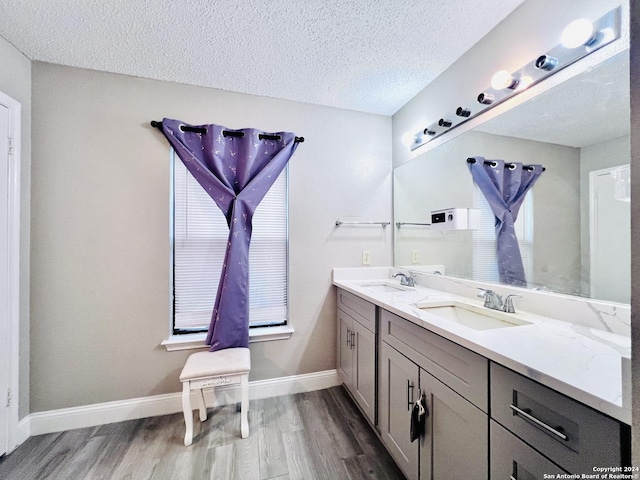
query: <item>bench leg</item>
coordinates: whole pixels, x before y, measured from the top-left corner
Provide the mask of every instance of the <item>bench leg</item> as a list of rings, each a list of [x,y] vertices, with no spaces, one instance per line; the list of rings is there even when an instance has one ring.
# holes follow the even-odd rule
[[[241,434],[242,438],[246,438],[249,436],[248,413],[249,402],[248,395],[248,374],[244,374],[242,378],[241,383],[241,396],[242,394],[241,403]]]
[[[204,391],[203,389],[199,389],[196,396],[198,404],[199,414],[200,421],[202,422],[206,421],[207,417],[207,413],[204,396]]]
[[[192,444],[193,436],[193,412],[191,404],[190,395],[191,397],[190,382],[188,381],[183,382],[182,401],[185,424],[186,430],[184,440],[185,447]]]

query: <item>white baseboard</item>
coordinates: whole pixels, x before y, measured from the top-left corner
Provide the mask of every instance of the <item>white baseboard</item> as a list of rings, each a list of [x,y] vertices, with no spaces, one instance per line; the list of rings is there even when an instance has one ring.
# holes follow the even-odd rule
[[[181,393],[176,393],[145,397],[35,413],[29,415],[20,421],[18,429],[19,444],[25,442],[30,436],[95,426],[136,419],[182,412]],[[336,370],[329,370],[320,372],[249,382],[249,396],[251,400],[318,390],[336,386],[341,383]],[[207,406],[224,405],[240,402],[240,385],[219,387],[214,391],[206,391],[205,398]]]

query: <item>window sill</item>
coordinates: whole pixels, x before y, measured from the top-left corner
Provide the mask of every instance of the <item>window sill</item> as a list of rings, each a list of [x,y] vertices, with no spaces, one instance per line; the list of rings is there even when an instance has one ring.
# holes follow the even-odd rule
[[[167,351],[176,351],[206,348],[204,342],[206,338],[206,333],[193,333],[195,334],[172,335],[167,339],[161,342],[161,345],[165,347]],[[277,340],[288,340],[294,332],[293,328],[287,325],[274,327],[261,327],[249,329],[249,342],[252,343]]]

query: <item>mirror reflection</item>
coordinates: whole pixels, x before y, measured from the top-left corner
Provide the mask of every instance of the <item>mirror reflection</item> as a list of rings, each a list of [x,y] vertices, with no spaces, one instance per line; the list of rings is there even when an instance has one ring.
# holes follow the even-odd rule
[[[624,303],[628,303],[630,296],[630,247],[628,167],[630,159],[629,128],[629,74],[628,55],[625,51],[578,75],[395,169],[394,174],[394,217],[398,225],[395,231],[395,266],[417,269],[422,265],[441,265],[448,276],[498,283],[496,252],[495,217],[473,180],[466,160],[470,157],[481,157],[525,164],[542,164],[546,169],[529,192],[519,212],[515,227],[524,267],[527,287]],[[431,211],[454,208],[479,210],[480,222],[474,229],[442,230],[431,224]]]

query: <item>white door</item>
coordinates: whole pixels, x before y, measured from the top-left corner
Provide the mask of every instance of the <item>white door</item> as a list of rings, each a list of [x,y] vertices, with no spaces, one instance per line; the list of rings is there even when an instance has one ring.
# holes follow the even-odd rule
[[[592,298],[628,303],[630,298],[630,202],[617,200],[614,195],[614,182],[611,173],[620,167],[590,172],[590,235],[591,239],[590,282]]]
[[[9,173],[9,109],[0,103],[0,393],[0,450],[0,456],[8,451],[8,411],[5,393],[9,391],[9,369],[11,348],[9,348],[9,312],[7,307],[9,295],[9,264],[8,260],[9,248],[8,244],[9,232],[8,216],[9,212],[9,191],[8,187]]]

